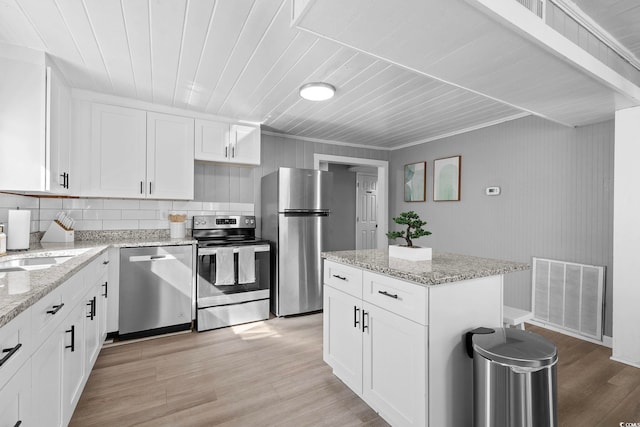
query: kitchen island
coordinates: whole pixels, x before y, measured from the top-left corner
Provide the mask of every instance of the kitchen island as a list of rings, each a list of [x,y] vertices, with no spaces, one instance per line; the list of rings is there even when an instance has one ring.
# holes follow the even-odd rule
[[[468,426],[472,424],[472,364],[466,353],[464,338],[466,332],[479,326],[502,327],[503,274],[530,269],[528,264],[445,253],[435,252],[432,261],[407,261],[388,257],[386,250],[323,252],[324,264],[323,272],[324,292],[323,358],[337,376],[393,426]]]

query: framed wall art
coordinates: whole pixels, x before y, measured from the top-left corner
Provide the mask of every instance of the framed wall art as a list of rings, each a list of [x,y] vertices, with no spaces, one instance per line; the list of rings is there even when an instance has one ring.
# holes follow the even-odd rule
[[[433,201],[460,201],[460,186],[461,156],[453,156],[446,158],[438,159],[434,160],[433,173]]]
[[[405,165],[404,170],[404,201],[411,202],[426,201],[426,162],[419,162]]]

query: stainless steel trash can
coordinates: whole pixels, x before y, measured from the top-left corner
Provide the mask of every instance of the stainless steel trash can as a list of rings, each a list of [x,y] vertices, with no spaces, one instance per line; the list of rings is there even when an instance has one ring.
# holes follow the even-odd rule
[[[467,340],[468,350],[473,356],[473,413],[474,427],[557,427],[557,350],[555,344],[540,335],[527,331],[508,328],[480,329],[470,332]]]

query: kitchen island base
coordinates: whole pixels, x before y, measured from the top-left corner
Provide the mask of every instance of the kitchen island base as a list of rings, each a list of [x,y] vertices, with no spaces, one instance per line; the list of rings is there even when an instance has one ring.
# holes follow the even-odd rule
[[[323,359],[332,367],[334,374],[393,426],[468,426],[472,424],[472,360],[465,354],[464,337],[466,332],[479,326],[498,327],[502,326],[503,274],[497,274],[431,285],[422,284],[375,272],[348,262],[340,263],[333,258],[324,260]],[[517,269],[526,269],[521,263]]]

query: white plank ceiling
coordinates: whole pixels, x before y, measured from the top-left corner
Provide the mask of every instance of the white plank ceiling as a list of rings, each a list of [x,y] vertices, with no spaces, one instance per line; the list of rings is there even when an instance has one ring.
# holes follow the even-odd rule
[[[573,0],[576,6],[600,25],[605,30],[633,54],[635,58],[640,59],[640,1],[636,0]]]
[[[522,40],[463,2],[424,1],[432,10],[406,3],[409,7],[398,7],[397,2],[321,1],[305,21],[306,26],[321,33],[328,27],[347,39],[341,43],[290,26],[291,0],[0,0],[0,42],[49,52],[71,86],[231,118],[263,123],[265,129],[301,137],[386,148],[398,147],[510,119],[534,112],[573,125],[606,118],[612,105],[586,109],[558,94],[578,91],[581,104],[593,102],[593,86],[587,86],[564,66],[549,71],[557,74],[558,85],[546,88],[515,84],[509,75],[515,52],[522,48]],[[298,97],[298,87],[309,81],[326,81],[337,87],[336,98],[324,103],[307,102]],[[526,56],[516,58],[531,69],[524,79],[534,83],[544,51],[531,45]],[[484,48],[487,38],[500,34],[500,58]],[[567,112],[560,120],[547,112],[556,110]],[[458,23],[461,11],[473,18]],[[491,88],[473,86],[479,81]],[[429,74],[419,68],[428,64]],[[611,91],[600,89],[608,97]]]

